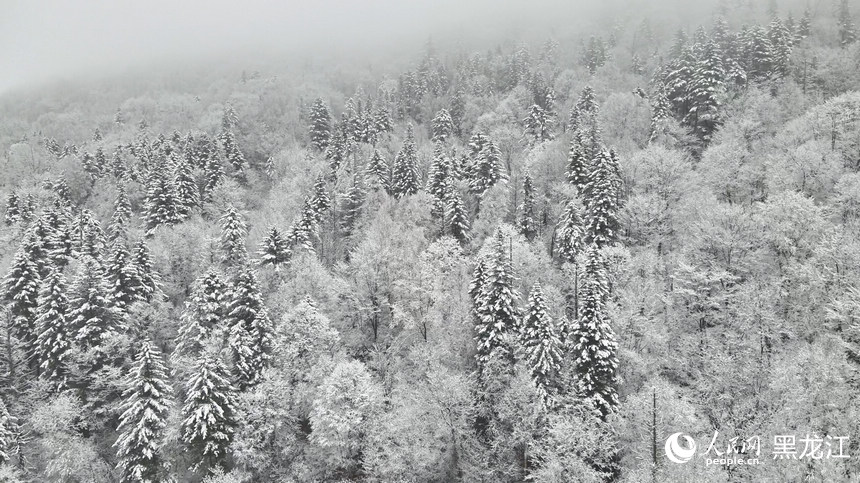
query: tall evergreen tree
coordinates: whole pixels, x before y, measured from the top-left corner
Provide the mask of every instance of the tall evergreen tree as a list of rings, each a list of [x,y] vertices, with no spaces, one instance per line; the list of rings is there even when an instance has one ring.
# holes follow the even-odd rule
[[[586,200],[587,218],[586,234],[589,242],[596,244],[598,248],[614,244],[618,238],[620,227],[618,216],[618,208],[620,179],[616,160],[613,152],[603,151],[595,164],[586,189],[587,196]]]
[[[149,174],[150,178],[147,184],[147,190],[144,202],[144,212],[147,230],[151,231],[162,225],[172,225],[181,221],[181,211],[175,183],[166,162]]]
[[[18,222],[20,218],[19,198],[17,192],[13,190],[7,197],[4,221],[7,226],[10,226]]]
[[[204,348],[208,339],[225,319],[227,314],[228,295],[228,286],[216,270],[210,270],[194,282],[192,296],[185,302],[185,308],[181,316],[182,323],[176,342],[175,354],[198,356]]]
[[[16,253],[9,271],[3,282],[3,297],[8,303],[7,307],[12,318],[11,322],[15,336],[24,343],[25,356],[32,361],[37,347],[37,337],[36,322],[39,292],[41,281],[37,263],[30,259],[31,253],[24,244]]]
[[[145,241],[142,239],[135,244],[132,262],[136,279],[134,285],[138,299],[149,302],[159,292],[160,288],[158,275],[153,268],[149,249]]]
[[[319,176],[316,181],[313,187],[312,193],[309,200],[309,204],[314,214],[314,219],[317,224],[321,223],[324,219],[327,211],[332,207],[332,201],[328,193],[324,177]]]
[[[242,217],[235,208],[234,206],[230,205],[221,218],[221,244],[223,251],[223,259],[225,264],[229,267],[238,267],[243,265],[247,260],[248,256],[245,244],[245,238],[247,233],[247,229]]]
[[[569,263],[575,263],[577,256],[583,251],[584,238],[585,232],[579,202],[575,200],[571,200],[567,204],[564,212],[558,224],[558,231],[557,235],[558,245],[558,253],[562,261]]]
[[[243,153],[239,148],[232,130],[224,130],[219,137],[224,154],[224,158],[228,161],[233,169],[233,176],[243,182],[246,178],[245,170],[247,166],[247,163]]]
[[[346,236],[350,236],[359,217],[366,198],[366,191],[356,175],[353,180],[353,184],[344,197],[340,211],[342,215],[341,226]]]
[[[8,463],[10,463],[13,452],[13,445],[16,439],[15,434],[14,421],[10,415],[2,398],[0,398],[0,467]]]
[[[175,169],[175,180],[178,212],[181,217],[187,217],[192,210],[199,204],[200,199],[198,186],[193,174],[191,165],[186,159],[178,159]]]
[[[124,182],[117,183],[117,195],[114,202],[114,210],[108,226],[108,237],[109,241],[113,241],[119,238],[125,238],[127,234],[127,227],[132,215],[132,210],[130,202],[126,193],[126,188]]]
[[[808,6],[807,6],[799,23],[797,31],[797,36],[799,39],[803,39],[807,38],[810,34],[811,30],[811,16],[810,11]]]
[[[147,340],[143,344],[125,381],[124,399],[120,408],[122,412],[118,427],[119,436],[114,445],[117,449],[118,467],[121,471],[122,482],[156,483],[165,480],[165,462],[160,453],[164,442],[164,431],[170,410],[172,390],[160,352]]]
[[[105,336],[120,329],[120,320],[115,312],[107,277],[100,263],[91,257],[86,256],[81,262],[69,291],[69,300],[68,325],[70,338],[75,340],[87,349],[101,347]]]
[[[277,270],[281,264],[287,263],[291,256],[291,251],[288,243],[275,226],[270,227],[268,235],[262,241],[258,252],[260,265],[271,265]]]
[[[444,142],[454,133],[454,126],[452,118],[448,110],[442,108],[433,119],[432,122],[432,133],[431,140],[435,142],[439,141]]]
[[[376,192],[381,189],[390,194],[391,190],[390,181],[390,169],[387,163],[378,150],[375,150],[365,170],[365,178],[368,188]]]
[[[443,218],[448,197],[450,192],[453,188],[451,184],[452,169],[450,160],[445,151],[444,146],[441,142],[437,142],[434,151],[434,157],[430,167],[428,175],[427,190],[434,198],[432,213],[435,217]]]
[[[555,328],[554,322],[547,312],[546,302],[540,285],[538,281],[532,286],[520,336],[521,342],[524,349],[526,362],[534,382],[540,395],[546,400],[549,396],[562,363],[561,342]]]
[[[311,123],[309,128],[311,143],[313,147],[320,151],[324,151],[329,145],[329,141],[331,137],[331,118],[329,110],[326,104],[321,98],[317,98],[312,105],[310,112],[310,119]]]
[[[692,107],[684,118],[685,122],[706,142],[710,140],[711,135],[719,124],[718,110],[725,87],[724,83],[725,73],[722,62],[722,55],[716,42],[710,41],[705,45],[701,59],[696,65],[689,87],[689,93]]]
[[[607,59],[606,46],[603,40],[598,37],[592,36],[589,41],[583,56],[583,60],[590,73],[594,74],[598,68],[604,65]]]
[[[580,395],[593,403],[595,407],[604,417],[615,410],[618,405],[617,388],[617,341],[606,310],[606,301],[608,290],[604,263],[598,247],[591,245],[587,251],[584,279],[581,296],[582,306],[579,319],[573,328],[571,335],[571,355],[577,376],[576,389]]]
[[[407,125],[406,138],[401,149],[396,156],[392,180],[392,192],[395,197],[400,198],[414,194],[419,191],[420,181],[420,174],[418,166],[417,152],[412,125]]]
[[[465,94],[462,89],[457,89],[452,97],[449,111],[454,129],[454,133],[459,136],[462,135],[462,124],[465,113],[465,100],[464,98]]]
[[[547,112],[539,104],[534,104],[530,107],[528,116],[523,121],[525,128],[525,135],[535,142],[539,142],[553,139],[551,128],[553,121]]]
[[[212,469],[222,466],[237,423],[235,411],[236,393],[228,378],[227,371],[220,359],[205,353],[197,362],[193,375],[186,385],[185,403],[183,407],[182,438],[194,461],[192,469],[202,475],[206,474]]]
[[[446,224],[450,230],[450,234],[462,244],[467,243],[470,237],[469,233],[470,225],[469,215],[465,205],[462,199],[457,191],[453,190],[448,195],[445,213]]]
[[[52,269],[41,283],[36,311],[37,349],[37,357],[42,377],[55,383],[60,387],[65,386],[67,352],[70,347],[70,337],[67,317],[69,306],[66,294],[66,284],[62,274],[59,270]]]
[[[517,327],[519,314],[515,306],[518,295],[513,286],[514,277],[505,239],[501,230],[496,231],[493,258],[488,268],[487,279],[484,285],[483,292],[479,301],[480,305],[476,310],[480,317],[476,328],[477,356],[478,362],[481,366],[488,361],[495,350],[503,350],[507,357],[510,357],[510,347],[506,347],[505,338],[507,334],[513,334]]]
[[[840,0],[838,8],[838,17],[837,22],[840,44],[842,47],[849,45],[857,40],[857,28],[851,16],[848,0]]]
[[[523,199],[520,216],[518,223],[520,232],[530,241],[533,240],[537,233],[537,221],[535,218],[535,196],[533,182],[530,174],[527,170],[524,175],[523,186]]]
[[[479,196],[481,196],[490,188],[504,178],[502,167],[501,152],[496,144],[491,139],[486,139],[477,155],[469,182],[471,191]]]
[[[273,328],[261,295],[254,270],[247,268],[238,272],[231,282],[228,314],[230,346],[232,350],[237,385],[241,391],[257,383],[270,358]]]

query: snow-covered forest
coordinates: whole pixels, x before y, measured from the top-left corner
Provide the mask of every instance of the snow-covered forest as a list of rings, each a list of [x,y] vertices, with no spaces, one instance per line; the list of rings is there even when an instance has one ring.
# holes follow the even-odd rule
[[[407,53],[378,51],[339,62],[324,56],[299,62],[213,61],[169,73],[146,70],[13,89],[0,96],[0,277],[0,482],[704,482],[860,482],[860,80],[859,3],[846,0],[713,0],[684,15],[654,2],[630,2],[630,9],[578,20],[576,28],[497,32],[465,45],[428,34]]]

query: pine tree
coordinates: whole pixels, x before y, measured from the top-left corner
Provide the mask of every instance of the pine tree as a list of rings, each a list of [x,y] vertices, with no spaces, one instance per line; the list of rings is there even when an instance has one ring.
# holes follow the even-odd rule
[[[620,227],[618,219],[618,207],[620,180],[617,164],[617,160],[612,152],[603,151],[595,164],[586,189],[587,196],[586,201],[587,215],[586,232],[588,241],[594,244],[599,248],[614,244],[618,238]]]
[[[445,152],[444,146],[441,142],[437,142],[434,152],[434,157],[428,173],[427,191],[433,196],[434,200],[433,208],[431,212],[434,216],[441,218],[444,217],[445,209],[449,192],[453,189],[451,185],[451,163]]]
[[[564,212],[558,224],[558,254],[563,261],[569,263],[574,263],[577,257],[583,249],[584,237],[584,225],[579,204],[575,199],[568,202]]]
[[[772,60],[774,73],[780,76],[785,76],[789,74],[792,49],[794,38],[793,34],[780,19],[776,18],[770,23],[768,35],[772,48]]]
[[[603,259],[598,248],[592,244],[587,250],[585,271],[581,297],[582,305],[579,319],[573,328],[571,335],[571,353],[578,378],[576,388],[580,396],[590,400],[604,417],[613,411],[619,404],[616,390],[617,380],[617,340],[606,311],[606,301],[608,290]]]
[[[760,26],[754,26],[747,31],[743,38],[744,42],[745,64],[744,66],[748,73],[749,79],[766,79],[771,73],[773,65],[773,47],[765,29]]]
[[[30,227],[26,236],[23,246],[30,261],[36,265],[40,277],[45,277],[50,270],[51,264],[51,253],[53,246],[52,242],[53,234],[52,230],[46,222],[44,216],[35,220]]]
[[[117,239],[126,237],[127,233],[126,229],[132,215],[131,205],[126,193],[125,184],[121,182],[117,186],[117,196],[114,202],[114,210],[108,226],[108,238],[111,242]]]
[[[722,55],[716,42],[711,41],[706,44],[701,60],[697,64],[689,86],[689,94],[692,106],[685,117],[685,121],[705,142],[709,141],[719,122],[718,111],[722,94],[725,90],[724,80],[725,76],[722,61]]]
[[[556,332],[554,322],[547,312],[546,302],[540,285],[538,281],[532,287],[520,335],[521,343],[524,349],[526,362],[528,366],[532,377],[540,395],[546,400],[551,391],[562,362],[561,347],[561,342]]]
[[[271,348],[272,326],[266,311],[254,271],[249,267],[236,274],[231,283],[228,313],[230,346],[232,350],[237,384],[241,391],[259,382],[263,370],[268,364]]]
[[[187,217],[192,210],[199,205],[200,200],[199,193],[199,189],[193,173],[191,164],[184,159],[178,159],[175,170],[175,180],[178,212],[181,217]]]
[[[519,315],[515,305],[518,295],[513,286],[514,277],[505,239],[500,229],[496,232],[493,259],[488,267],[487,278],[479,303],[481,304],[476,310],[480,317],[476,328],[477,338],[477,360],[481,366],[488,361],[495,350],[503,350],[507,356],[511,356],[504,340],[507,334],[513,333],[517,328],[517,320]]]
[[[470,237],[469,232],[470,224],[468,212],[462,199],[456,191],[452,190],[448,195],[445,213],[446,224],[450,230],[450,234],[462,244],[467,243]]]
[[[0,467],[10,462],[14,443],[16,438],[15,433],[14,421],[10,415],[2,398],[0,398]]]
[[[233,169],[233,176],[237,179],[241,181],[245,180],[246,159],[237,144],[232,130],[225,130],[220,134],[219,139],[221,143],[224,154],[224,158],[228,161]]]
[[[331,117],[327,106],[321,98],[317,98],[311,107],[310,116],[311,123],[309,128],[311,143],[313,147],[320,151],[324,151],[328,148],[331,135]]]
[[[160,288],[158,276],[152,266],[151,258],[149,250],[145,240],[141,239],[135,244],[132,263],[136,279],[133,284],[137,299],[148,302],[151,301],[155,295],[159,292]]]
[[[152,231],[162,225],[172,225],[181,221],[180,206],[175,183],[171,174],[165,163],[150,174],[150,179],[147,183],[148,187],[144,203],[144,212],[147,230]]]
[[[453,120],[447,109],[441,109],[433,119],[432,122],[432,134],[431,139],[435,142],[445,142],[454,132],[454,125]]]
[[[575,186],[579,194],[583,196],[591,169],[591,159],[588,158],[579,140],[578,141],[575,137],[571,144],[568,156],[567,178],[569,182]]]
[[[592,36],[590,39],[583,57],[584,62],[590,73],[594,74],[598,68],[604,65],[607,59],[606,46],[602,39]]]
[[[81,262],[69,291],[68,327],[70,338],[75,340],[82,345],[85,349],[101,347],[103,339],[106,335],[120,330],[120,320],[113,308],[114,304],[111,298],[111,292],[107,277],[100,263],[91,257],[86,256]]]
[[[236,267],[241,266],[246,262],[248,257],[245,245],[245,239],[247,232],[246,226],[241,216],[234,206],[230,205],[221,218],[221,245],[224,252],[223,257],[224,264],[229,267]]]
[[[139,276],[129,251],[123,239],[116,239],[113,244],[107,264],[107,279],[110,289],[110,299],[119,315],[124,315],[128,311],[132,304],[142,299],[139,290]]]
[[[378,133],[389,133],[393,131],[393,124],[391,118],[391,113],[386,109],[382,108],[378,108],[374,113],[373,118],[375,129]]]
[[[258,252],[260,265],[271,265],[277,270],[281,264],[287,263],[291,256],[291,251],[288,243],[283,237],[278,229],[273,226],[270,227],[268,235],[262,241]]]
[[[120,408],[122,412],[117,430],[120,434],[114,445],[117,449],[118,467],[121,471],[122,481],[148,483],[164,482],[165,463],[159,453],[164,441],[164,431],[170,410],[172,390],[160,352],[147,340],[143,344],[125,381],[126,387],[123,393],[124,399]]]
[[[465,94],[462,89],[457,89],[451,99],[450,114],[454,128],[454,133],[459,136],[462,135],[462,124],[465,113],[465,100],[464,98]]]
[[[182,323],[176,343],[175,354],[198,356],[205,346],[207,340],[227,316],[228,286],[216,270],[209,270],[206,274],[200,277],[194,282],[192,295],[186,302],[181,318]]]
[[[491,139],[486,139],[477,155],[470,179],[470,190],[479,196],[483,196],[485,192],[499,181],[503,179],[501,153],[497,145]]]
[[[811,25],[810,11],[808,6],[807,6],[799,23],[797,31],[797,35],[798,39],[804,39],[810,35],[811,29],[810,23]]]
[[[50,258],[50,262],[58,268],[64,268],[73,256],[73,252],[82,253],[90,232],[75,232],[82,218],[91,223],[95,223],[90,210],[82,210],[73,226],[70,226],[70,212],[64,207],[54,206],[44,211],[42,218],[46,232],[44,248]]]
[[[537,104],[533,104],[529,110],[529,115],[523,121],[525,128],[525,135],[538,143],[546,140],[550,140],[554,137],[551,131],[551,126],[553,122],[551,118],[543,108]]]
[[[856,26],[851,16],[848,0],[841,0],[838,9],[838,18],[837,22],[840,44],[843,48],[857,40],[857,31]]]
[[[36,324],[39,290],[41,282],[38,265],[31,258],[31,252],[27,250],[26,244],[22,246],[16,253],[9,271],[3,282],[3,297],[8,303],[7,307],[12,318],[11,322],[15,336],[24,343],[25,353],[28,359],[32,360],[36,350],[37,333]]]
[[[17,192],[13,190],[7,197],[6,208],[4,220],[6,225],[10,226],[20,221],[20,217],[19,198]]]
[[[66,356],[70,346],[70,337],[67,319],[69,306],[66,294],[66,285],[61,271],[52,269],[43,281],[39,291],[38,304],[36,308],[37,358],[41,372],[41,377],[54,382],[60,387],[65,386],[66,366]]]
[[[183,417],[182,426],[182,439],[191,453],[194,463],[192,470],[205,475],[211,470],[222,465],[229,445],[232,440],[236,424],[235,409],[236,394],[234,388],[229,381],[226,369],[220,359],[205,353],[197,362],[193,375],[186,385],[185,403],[182,410]]]
[[[390,168],[378,150],[375,150],[365,170],[365,178],[368,188],[376,192],[381,189],[390,194],[390,185],[389,174]]]
[[[332,206],[332,201],[328,194],[325,179],[319,175],[313,187],[313,191],[309,200],[309,205],[313,211],[315,224],[319,224],[324,220],[326,213]]]
[[[524,176],[523,185],[523,201],[521,207],[521,212],[518,225],[520,231],[529,241],[533,240],[537,233],[537,222],[535,218],[535,195],[532,180],[530,173],[526,171]]]
[[[392,180],[392,193],[397,198],[412,195],[419,191],[420,179],[416,147],[412,125],[407,125],[406,138],[401,149],[396,156]]]

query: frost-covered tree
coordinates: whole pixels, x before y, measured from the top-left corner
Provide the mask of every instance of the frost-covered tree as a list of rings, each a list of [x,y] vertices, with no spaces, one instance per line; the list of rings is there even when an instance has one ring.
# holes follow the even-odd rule
[[[37,344],[36,357],[39,362],[40,376],[55,383],[60,387],[64,387],[67,369],[66,364],[67,353],[71,346],[71,334],[69,333],[68,316],[69,303],[66,294],[66,284],[61,271],[52,268],[40,285],[35,325],[37,333]]]
[[[378,150],[374,150],[373,154],[365,169],[365,181],[369,189],[375,191],[382,190],[390,194],[390,169],[387,163]]]
[[[8,411],[2,398],[0,398],[0,467],[10,462],[13,451],[13,445],[15,442],[15,433],[14,422]]]
[[[471,191],[479,196],[481,196],[490,188],[504,178],[502,167],[501,152],[495,142],[488,138],[479,138],[474,145],[470,144],[474,152],[475,147],[480,143],[480,149],[477,153],[469,181]]]
[[[620,182],[617,160],[613,152],[602,151],[594,166],[585,190],[586,194],[586,233],[588,242],[596,244],[600,248],[614,244],[618,239],[620,228],[620,224],[618,219]]]
[[[230,284],[227,314],[229,329],[229,342],[233,356],[237,386],[241,391],[259,382],[263,369],[267,367],[270,359],[273,327],[264,304],[254,270],[247,267],[236,274]]]
[[[140,239],[135,245],[132,260],[132,264],[137,278],[134,282],[134,288],[137,298],[144,301],[151,301],[160,290],[158,273],[153,268],[149,249],[144,239]]]
[[[574,263],[578,255],[582,252],[584,244],[585,228],[580,206],[579,202],[575,200],[569,200],[558,224],[557,240],[559,257],[565,262],[570,263]]]
[[[181,316],[181,323],[174,353],[182,355],[198,356],[205,346],[207,341],[216,329],[224,323],[227,315],[228,294],[228,285],[217,271],[210,270],[194,282],[192,296],[186,301],[184,310]]]
[[[291,250],[287,241],[276,227],[271,226],[267,235],[262,241],[258,252],[260,265],[271,265],[277,270],[281,264],[287,263],[291,256]]]
[[[608,283],[605,271],[605,262],[598,247],[591,244],[586,253],[585,273],[580,296],[582,303],[578,319],[572,329],[569,343],[571,347],[570,352],[577,376],[576,389],[579,395],[592,402],[604,418],[618,406],[617,387],[617,341],[606,308],[606,302],[608,294]]]
[[[350,236],[357,221],[361,213],[366,197],[366,192],[356,174],[353,180],[353,185],[347,192],[342,201],[340,211],[342,217],[340,225],[346,236]]]
[[[240,149],[236,141],[232,130],[224,130],[219,137],[224,155],[224,159],[228,162],[232,168],[233,177],[241,181],[245,181],[245,170],[247,166],[247,162],[244,155]]]
[[[329,110],[326,104],[321,98],[317,98],[312,105],[309,115],[310,121],[309,131],[312,146],[319,151],[324,151],[329,145],[329,141],[331,137],[331,118]]]
[[[6,208],[4,216],[4,221],[7,226],[10,226],[18,222],[20,218],[19,197],[16,191],[12,190],[9,194],[6,201]]]
[[[143,342],[131,370],[126,379],[120,418],[117,430],[120,434],[114,445],[117,449],[117,466],[121,471],[122,481],[148,483],[165,482],[166,458],[160,454],[164,441],[164,432],[171,404],[172,390],[160,352],[148,340]]]
[[[432,133],[431,140],[435,142],[439,141],[444,142],[454,133],[454,124],[450,113],[445,109],[441,109],[432,120]]]
[[[452,170],[451,162],[446,153],[444,147],[441,142],[437,142],[434,151],[434,157],[428,173],[427,190],[434,198],[432,214],[437,217],[443,218],[448,197],[453,188],[451,184]]]
[[[25,245],[21,246],[16,253],[8,273],[3,281],[3,297],[7,304],[14,334],[18,339],[24,343],[25,353],[28,359],[32,360],[37,346],[36,342],[37,338],[36,322],[39,292],[41,278],[37,264],[31,258],[31,253]]]
[[[182,410],[182,440],[191,454],[193,463],[192,470],[203,476],[212,469],[222,467],[229,444],[232,440],[236,423],[235,408],[236,392],[229,380],[227,370],[221,360],[214,355],[204,354],[198,361],[191,377],[186,386],[185,403]]]
[[[114,305],[108,279],[100,263],[92,257],[86,256],[81,262],[69,290],[69,301],[68,324],[70,337],[86,349],[102,347],[104,337],[121,329],[121,321],[114,309]]]
[[[132,304],[140,300],[139,277],[130,252],[122,239],[114,241],[107,263],[106,275],[113,307],[121,314],[126,314]]]
[[[452,191],[448,196],[445,208],[445,219],[446,225],[450,231],[450,234],[462,244],[467,243],[470,238],[469,232],[470,228],[470,223],[469,214],[465,205],[460,195],[457,191]]]
[[[523,181],[523,201],[520,208],[520,216],[518,222],[518,227],[520,231],[529,241],[533,240],[537,233],[538,225],[536,218],[536,212],[534,187],[530,173],[526,171]]]
[[[147,184],[147,190],[143,209],[147,230],[153,230],[162,225],[172,225],[181,221],[181,210],[175,182],[170,169],[165,164],[157,168],[150,174],[150,178]]]
[[[602,39],[594,36],[591,36],[583,56],[583,61],[591,74],[595,74],[596,70],[605,64],[607,59],[606,46]]]
[[[539,142],[553,139],[552,129],[553,120],[546,110],[537,104],[534,104],[530,107],[528,116],[522,121],[525,128],[525,135],[535,142]]]
[[[184,218],[188,216],[189,214],[200,203],[199,189],[193,173],[191,163],[183,159],[179,159],[176,164],[175,171],[175,181],[179,215]]]
[[[532,377],[539,393],[545,399],[549,397],[562,363],[561,343],[555,327],[554,322],[548,313],[545,299],[540,285],[537,281],[531,289],[522,327],[520,333],[520,338],[525,354],[525,359]]]
[[[415,194],[419,191],[420,183],[420,174],[418,165],[417,153],[412,124],[407,125],[406,137],[402,147],[396,156],[395,161],[391,184],[392,194],[398,198]]]
[[[221,232],[220,241],[223,252],[223,261],[227,267],[238,267],[244,265],[248,258],[248,254],[245,244],[245,238],[248,230],[242,217],[232,204],[225,211],[221,218]]]
[[[493,247],[493,255],[486,269],[486,278],[481,295],[477,298],[476,311],[479,315],[479,320],[476,327],[477,353],[476,357],[481,366],[491,358],[494,351],[503,349],[509,357],[510,348],[506,346],[505,339],[506,334],[513,334],[517,328],[519,315],[516,305],[518,295],[513,285],[514,280],[513,271],[507,247],[507,243],[501,230],[497,230]]]
[[[317,224],[321,223],[324,219],[327,212],[332,206],[332,201],[328,193],[324,177],[318,176],[314,184],[311,195],[309,199],[309,205],[313,212],[314,220]]]
[[[848,0],[839,0],[837,23],[840,45],[844,47],[856,41],[857,39],[857,29],[851,15]]]
[[[132,211],[131,204],[126,192],[126,188],[124,182],[117,183],[117,195],[114,202],[114,211],[108,225],[108,240],[113,241],[119,238],[125,238],[127,234],[127,227],[132,215]]]

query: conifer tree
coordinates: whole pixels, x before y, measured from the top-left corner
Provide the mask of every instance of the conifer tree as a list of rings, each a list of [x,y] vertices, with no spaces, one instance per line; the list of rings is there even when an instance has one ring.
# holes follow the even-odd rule
[[[44,247],[50,258],[50,262],[59,268],[64,268],[73,256],[73,252],[82,253],[85,246],[85,241],[89,240],[89,232],[75,232],[78,222],[70,226],[70,212],[63,207],[54,206],[46,210],[42,216],[47,235]],[[84,217],[87,222],[94,222],[90,210],[83,209],[79,215],[77,221]]]
[[[342,215],[341,226],[346,236],[350,236],[359,217],[366,198],[366,192],[359,180],[358,176],[354,176],[353,184],[344,197],[340,211]]]
[[[701,139],[707,142],[719,123],[718,110],[722,94],[725,90],[724,82],[725,76],[722,61],[722,55],[716,42],[710,41],[705,45],[701,60],[696,65],[689,87],[689,94],[692,106],[685,118],[685,122],[694,129]]]
[[[233,176],[241,181],[245,181],[245,171],[247,163],[243,153],[239,148],[237,144],[232,130],[225,130],[220,134],[219,139],[221,143],[224,154],[224,158],[228,161],[233,169]]]
[[[164,482],[165,462],[160,453],[164,442],[164,431],[170,410],[172,390],[160,352],[148,341],[144,341],[133,366],[125,381],[124,399],[120,408],[122,412],[117,430],[120,434],[114,445],[117,449],[118,467],[121,471],[122,481],[148,483]]]
[[[462,244],[467,243],[470,237],[469,233],[470,225],[469,216],[465,205],[458,192],[453,190],[448,194],[445,212],[446,225],[449,226],[450,234]]]
[[[317,98],[311,107],[310,116],[311,123],[309,128],[311,143],[313,147],[320,151],[324,151],[328,148],[331,135],[331,116],[328,108],[321,98]]]
[[[412,125],[407,125],[406,138],[401,149],[398,153],[395,159],[394,169],[392,179],[392,193],[397,198],[412,195],[419,191],[420,179],[416,147]]]
[[[10,462],[13,449],[13,445],[15,441],[15,434],[14,421],[10,415],[2,398],[0,398],[0,467]]]
[[[147,230],[151,231],[162,225],[172,225],[181,221],[180,206],[175,183],[170,171],[164,162],[160,167],[150,174],[150,179],[147,183],[148,187],[144,203],[144,212]]]
[[[144,239],[140,239],[135,245],[134,249],[132,263],[136,277],[134,284],[137,298],[147,302],[151,301],[160,288],[157,274],[153,268],[149,249]]]
[[[760,26],[754,26],[747,31],[743,36],[745,60],[745,68],[750,79],[765,79],[771,74],[773,63],[773,47],[765,29]]]
[[[520,231],[529,241],[533,240],[537,233],[537,221],[535,218],[535,195],[532,180],[530,173],[526,171],[524,176],[523,185],[523,201],[521,207],[521,211],[518,225]]]
[[[768,35],[772,48],[772,68],[775,74],[779,76],[784,76],[789,74],[790,66],[790,60],[794,38],[793,34],[780,19],[776,18],[770,23]]]
[[[470,177],[470,190],[479,196],[483,196],[485,192],[499,181],[503,179],[501,152],[496,144],[491,139],[486,139],[477,155],[476,161]]]
[[[127,246],[123,239],[117,239],[113,243],[107,264],[107,271],[106,275],[110,290],[110,298],[116,311],[120,315],[124,315],[133,303],[141,300],[139,288],[139,276]]]
[[[536,282],[532,287],[520,335],[521,342],[524,349],[526,361],[531,375],[540,395],[546,400],[549,396],[562,362],[561,347],[561,342],[557,334],[553,320],[547,312],[546,302],[539,282]]]
[[[287,263],[291,256],[291,251],[289,245],[275,226],[270,227],[268,235],[262,241],[258,252],[260,265],[271,265],[277,270],[281,264]]]
[[[529,115],[523,121],[525,128],[525,135],[535,142],[539,142],[552,139],[554,137],[551,131],[551,126],[553,121],[546,111],[542,107],[537,104],[533,104],[529,110]]]
[[[114,304],[111,298],[111,293],[107,278],[101,264],[91,257],[85,256],[79,266],[69,292],[69,301],[68,324],[70,339],[74,339],[86,349],[101,347],[104,336],[120,329],[120,321],[113,309]]]
[[[592,36],[590,39],[583,58],[585,64],[591,74],[594,74],[598,68],[604,65],[607,59],[606,46],[602,39]]]
[[[126,193],[125,183],[121,182],[117,184],[117,196],[114,202],[114,211],[109,222],[108,229],[108,240],[112,242],[117,239],[126,237],[127,233],[127,227],[132,215],[131,205]]]
[[[32,224],[29,229],[23,244],[24,249],[27,253],[28,259],[35,264],[39,273],[40,277],[46,276],[50,269],[51,265],[51,253],[53,246],[52,242],[53,234],[51,229],[46,222],[44,217],[38,217]]]
[[[38,266],[31,258],[31,252],[26,249],[26,245],[22,245],[16,253],[9,271],[3,282],[3,297],[8,303],[7,307],[12,318],[11,322],[15,336],[24,343],[25,353],[29,360],[35,355],[37,337],[36,322],[39,292],[41,281]]]
[[[205,353],[198,361],[192,376],[186,385],[185,403],[182,410],[183,417],[182,426],[182,439],[188,450],[192,453],[193,463],[192,470],[204,475],[223,464],[227,449],[232,440],[236,423],[235,408],[236,392],[228,378],[227,370],[219,358]]]
[[[465,94],[462,89],[457,89],[451,99],[451,105],[449,110],[454,128],[454,133],[459,136],[462,135],[462,123],[465,112],[465,100],[464,98]]]
[[[198,186],[193,174],[191,165],[186,159],[178,159],[175,169],[175,180],[178,212],[181,217],[187,217],[192,210],[199,204],[200,199]]]
[[[810,11],[808,5],[805,9],[798,26],[797,35],[798,39],[805,39],[810,35],[811,29],[810,25],[811,21],[810,16],[811,16]]]
[[[428,175],[427,190],[434,198],[433,210],[430,212],[435,216],[440,218],[444,217],[445,209],[449,192],[453,189],[451,185],[451,163],[445,152],[444,147],[441,142],[437,142],[434,152],[434,157],[430,167]]]
[[[432,122],[432,133],[431,140],[435,142],[439,141],[444,142],[454,133],[454,124],[450,113],[445,109],[441,109],[433,119]]]
[[[577,376],[576,388],[579,395],[592,402],[603,417],[612,412],[618,405],[617,388],[617,341],[606,310],[606,301],[608,290],[604,264],[599,248],[591,244],[587,250],[585,271],[581,297],[582,305],[579,318],[571,333],[571,353]]]
[[[603,150],[600,155],[589,178],[589,182],[586,188],[586,199],[587,217],[586,228],[587,240],[600,248],[614,244],[618,238],[620,226],[618,219],[618,208],[620,179],[618,171],[617,162],[613,153]]]
[[[36,311],[37,351],[37,358],[41,372],[41,377],[54,382],[60,387],[65,386],[67,352],[70,347],[70,338],[68,323],[68,312],[69,306],[66,294],[66,284],[62,274],[59,270],[51,269],[41,284]]]
[[[575,263],[577,257],[583,249],[584,239],[584,225],[579,204],[577,200],[571,200],[567,204],[564,212],[558,224],[558,254],[563,261],[569,263]]]
[[[321,223],[324,218],[326,213],[332,206],[332,202],[327,190],[325,178],[319,175],[313,187],[313,191],[309,200],[309,204],[314,214],[314,220],[316,224]]]
[[[230,205],[221,218],[221,245],[224,252],[223,257],[224,263],[229,267],[237,267],[242,265],[246,262],[248,257],[245,245],[245,238],[247,233],[247,229],[242,217],[235,208],[234,206]]]
[[[18,222],[20,218],[19,198],[17,192],[13,190],[7,197],[6,208],[4,219],[5,225],[10,226]]]
[[[237,385],[241,391],[257,383],[270,358],[273,328],[265,308],[254,271],[250,267],[238,272],[231,282],[228,315],[230,346],[232,350]]]
[[[210,270],[194,282],[192,296],[185,302],[185,308],[181,316],[182,323],[176,343],[175,354],[198,356],[205,346],[207,340],[224,320],[227,314],[228,292],[228,286],[216,270]]]
[[[389,176],[390,168],[378,150],[375,150],[365,170],[365,178],[367,185],[370,190],[377,191],[381,189],[390,194],[390,185]]]
[[[840,44],[843,48],[857,40],[857,31],[856,26],[851,16],[848,0],[840,0],[838,11],[838,18],[837,22]]]
[[[480,317],[476,328],[477,338],[477,356],[478,362],[481,366],[489,360],[494,351],[502,349],[508,357],[510,348],[505,345],[504,339],[507,334],[512,334],[517,328],[519,314],[515,306],[518,295],[513,286],[513,272],[507,248],[507,243],[501,230],[496,231],[493,258],[488,267],[487,279],[476,311]]]

